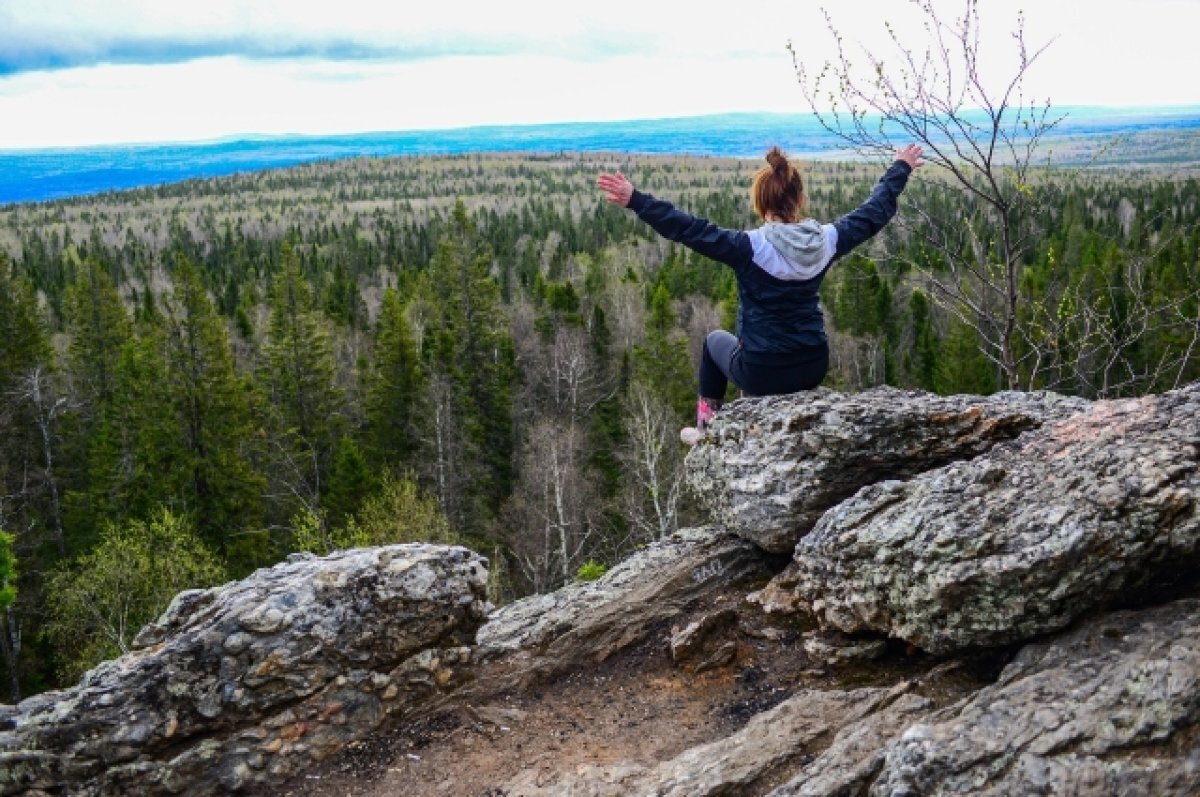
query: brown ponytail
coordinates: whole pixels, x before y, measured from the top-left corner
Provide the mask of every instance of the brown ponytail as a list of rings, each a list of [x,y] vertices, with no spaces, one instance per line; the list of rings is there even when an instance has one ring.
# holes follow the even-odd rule
[[[786,156],[777,146],[773,146],[766,155],[767,166],[760,169],[754,176],[751,192],[755,212],[764,219],[769,215],[773,215],[786,222],[793,223],[799,220],[806,204],[803,181],[798,169],[791,164]]]

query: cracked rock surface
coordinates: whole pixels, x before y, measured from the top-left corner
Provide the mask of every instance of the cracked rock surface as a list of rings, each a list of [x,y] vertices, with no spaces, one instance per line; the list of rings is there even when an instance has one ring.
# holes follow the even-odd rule
[[[1196,794],[1200,777],[1200,600],[1182,600],[1150,611],[1110,613],[1057,640],[1026,646],[994,685],[984,688],[950,717],[911,726],[887,748],[880,774],[869,792],[872,797],[907,794],[1000,796],[1032,794],[1067,794],[1090,797],[1119,794],[1128,797]]]
[[[751,543],[727,531],[708,527],[682,530],[638,552],[594,582],[572,584],[552,593],[525,598],[495,612],[477,635],[479,657],[485,660],[516,653],[528,659],[528,672],[545,677],[591,662],[601,661],[642,638],[653,626],[678,617],[686,606],[742,580],[768,577],[772,572],[770,559]]]
[[[606,797],[610,795],[798,797],[1067,794],[1172,797],[1200,793],[1200,406],[1199,385],[1136,400],[1092,403],[1040,394],[944,397],[885,389],[845,397],[826,391],[734,403],[689,457],[692,484],[707,490],[719,524],[680,532],[642,549],[595,581],[524,599],[488,615],[486,561],[462,547],[414,545],[346,551],[319,559],[304,554],[225,587],[181,593],[163,617],[139,634],[134,652],[89,672],[77,687],[0,707],[0,795],[227,794],[380,797]]]
[[[845,632],[880,631],[936,653],[1016,642],[1063,628],[1085,613],[1110,604],[1196,563],[1200,549],[1200,384],[1185,389],[1129,401],[1098,402],[1085,412],[1028,433],[971,461],[955,463],[904,481],[889,481],[869,486],[828,512],[796,548],[794,562],[781,577],[824,626]]]
[[[907,686],[896,689],[864,689],[845,691],[803,690],[778,706],[755,717],[743,729],[724,739],[689,749],[675,758],[650,768],[628,763],[588,767],[569,776],[539,783],[533,775],[509,785],[503,793],[518,797],[625,797],[629,795],[654,795],[658,797],[707,797],[751,793],[760,780],[775,770],[806,759],[809,745],[892,704]],[[926,706],[928,701],[910,696],[901,699],[907,715]]]
[[[1089,406],[1085,400],[1048,393],[999,393],[986,397],[963,395],[947,396],[883,387],[849,395],[823,390],[737,401],[722,409],[707,436],[688,456],[687,482],[698,501],[710,511],[715,522],[775,553],[789,553],[828,509],[866,485],[889,479],[903,479],[950,462],[972,458],[1041,424],[1074,415]]]

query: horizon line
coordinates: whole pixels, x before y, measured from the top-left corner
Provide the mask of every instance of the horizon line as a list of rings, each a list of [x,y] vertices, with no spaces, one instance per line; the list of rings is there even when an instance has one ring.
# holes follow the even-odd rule
[[[63,153],[112,149],[148,149],[167,146],[205,147],[226,144],[296,140],[327,140],[360,137],[425,133],[434,134],[483,130],[557,128],[588,126],[640,124],[736,117],[762,118],[815,117],[814,111],[790,111],[740,110],[671,116],[589,120],[575,120],[507,123],[483,123],[437,127],[419,127],[318,133],[297,131],[277,133],[241,132],[205,139],[168,139],[86,143],[40,147],[8,147],[0,144],[0,157],[39,154]],[[1200,103],[1145,105],[1109,105],[1092,103],[1050,106],[1054,110],[1065,113],[1097,112],[1130,115],[1140,113],[1154,113],[1158,115],[1200,115]]]

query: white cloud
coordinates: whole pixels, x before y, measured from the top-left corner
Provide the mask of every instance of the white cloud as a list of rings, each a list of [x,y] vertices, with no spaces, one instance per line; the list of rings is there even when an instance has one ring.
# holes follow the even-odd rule
[[[597,4],[546,3],[541,0],[511,0],[505,4],[480,0],[419,4],[354,0],[331,2],[276,2],[272,0],[206,0],[202,3],[155,0],[8,0],[0,9],[0,63],[15,71],[40,64],[84,65],[112,60],[187,59],[191,54],[268,56],[330,51],[336,54],[388,55],[396,57],[487,53],[532,53],[587,60],[615,53],[721,50],[729,48],[729,7],[698,3],[610,0]]]
[[[210,138],[243,133],[324,133],[508,123],[658,117],[745,110],[798,111],[806,109],[782,45],[790,39],[807,62],[816,65],[832,55],[832,42],[817,5],[791,0],[763,0],[747,7],[732,3],[622,0],[584,5],[527,1],[422,4],[352,0],[321,2],[114,0],[0,0],[0,69],[7,63],[10,74],[0,78],[0,148]],[[1200,23],[1200,3],[1176,0],[1045,2],[1028,10],[1029,40],[1040,43],[1059,36],[1030,75],[1031,91],[1059,105],[1081,103],[1124,105],[1195,103],[1192,76],[1200,72],[1200,50],[1190,41]],[[892,0],[844,0],[829,7],[853,53],[859,40],[879,52],[887,18],[905,42],[921,40],[913,5]],[[1014,57],[1010,34],[1018,0],[987,0],[982,5],[990,70],[1005,75]],[[45,58],[54,47],[75,57],[90,53],[99,62],[64,69],[20,71],[19,60]],[[162,59],[165,63],[116,63],[122,51],[134,61]],[[957,0],[935,0],[953,13],[963,8]]]
[[[433,62],[389,64],[339,64],[282,61],[263,64],[236,58],[209,59],[166,66],[110,66],[17,76],[0,91],[0,115],[14,121],[0,128],[0,147],[47,147],[91,143],[208,139],[240,133],[333,133],[373,130],[431,129],[475,125],[661,117],[726,112],[730,107],[728,64],[700,59],[623,57],[608,59],[601,65],[542,56],[444,58]],[[801,99],[782,50],[776,58],[744,63],[751,71],[771,77],[732,88],[741,95],[737,106],[793,112]]]

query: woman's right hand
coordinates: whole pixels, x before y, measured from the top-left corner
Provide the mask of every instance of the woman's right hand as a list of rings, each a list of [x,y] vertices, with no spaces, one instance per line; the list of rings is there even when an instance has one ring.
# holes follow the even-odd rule
[[[922,158],[923,148],[916,144],[909,144],[904,147],[896,151],[896,159],[905,162],[914,170],[925,164]]]
[[[607,200],[622,207],[627,207],[632,197],[634,188],[632,183],[618,170],[615,174],[601,173],[597,179],[597,185],[604,194]]]

